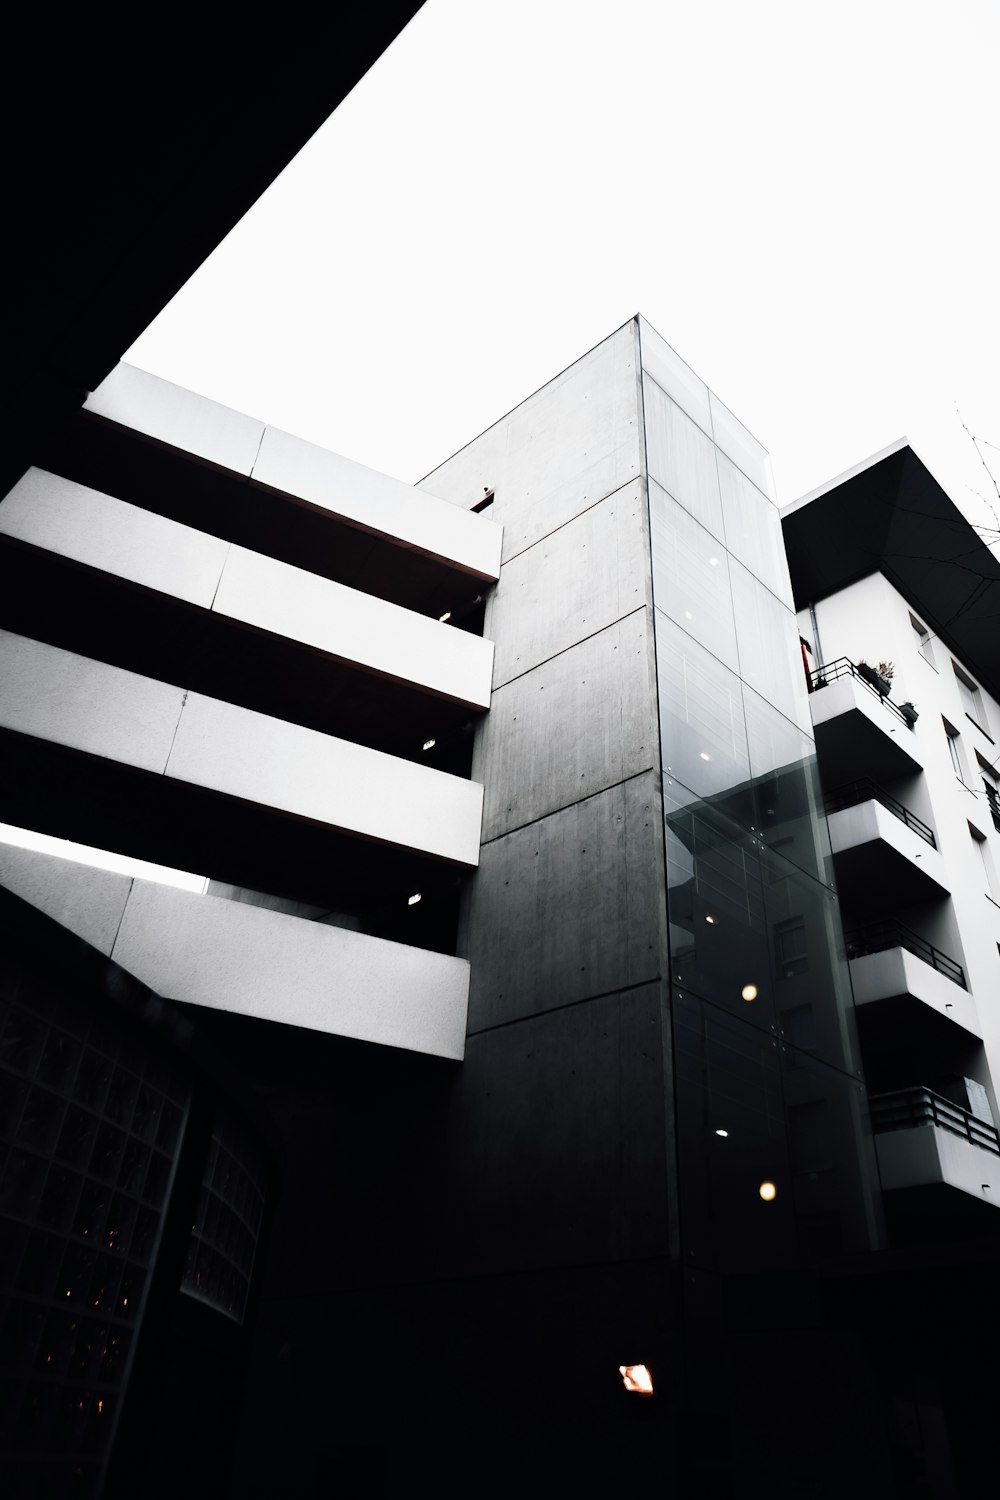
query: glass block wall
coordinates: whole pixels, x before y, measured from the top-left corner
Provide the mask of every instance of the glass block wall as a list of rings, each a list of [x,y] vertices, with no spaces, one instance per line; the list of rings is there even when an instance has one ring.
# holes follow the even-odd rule
[[[685,1263],[724,1271],[772,1268],[871,1245],[876,1234],[877,1186],[853,1027],[853,1005],[808,708],[807,691],[780,527],[765,450],[643,318],[639,321],[662,766],[682,1246]]]

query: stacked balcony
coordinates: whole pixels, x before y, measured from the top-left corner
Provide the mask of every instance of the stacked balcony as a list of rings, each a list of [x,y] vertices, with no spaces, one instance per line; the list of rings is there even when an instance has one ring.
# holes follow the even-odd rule
[[[499,570],[501,531],[493,522],[124,367],[118,368],[38,467],[29,471],[0,505],[0,741],[4,753],[0,821],[207,878],[204,896],[106,873],[48,854],[0,848],[0,880],[91,942],[167,997],[456,1058],[463,1051],[469,965],[454,956],[454,931],[463,874],[478,864],[483,789],[470,779],[472,728],[490,702],[493,648],[481,635],[483,594]]]

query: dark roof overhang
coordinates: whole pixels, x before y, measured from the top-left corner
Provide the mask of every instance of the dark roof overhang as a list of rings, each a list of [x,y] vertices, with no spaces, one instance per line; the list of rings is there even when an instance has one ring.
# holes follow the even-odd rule
[[[906,440],[902,440],[782,510],[782,524],[796,608],[804,608],[873,573],[882,572],[924,622],[993,696],[1000,697],[1000,563]]]

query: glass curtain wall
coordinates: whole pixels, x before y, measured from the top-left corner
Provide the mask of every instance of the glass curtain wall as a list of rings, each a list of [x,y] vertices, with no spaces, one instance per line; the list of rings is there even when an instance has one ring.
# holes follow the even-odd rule
[[[664,805],[684,1264],[737,1272],[788,1266],[873,1245],[879,1198],[853,1023],[853,1006],[782,534],[766,452],[651,327],[639,319]]]

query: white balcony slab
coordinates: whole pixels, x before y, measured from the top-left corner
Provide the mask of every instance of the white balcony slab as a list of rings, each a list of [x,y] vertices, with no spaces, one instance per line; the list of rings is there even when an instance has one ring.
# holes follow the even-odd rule
[[[1000,1156],[936,1126],[929,1125],[875,1134],[875,1140],[882,1188],[886,1190],[945,1184],[985,1202],[1000,1205]]]
[[[0,505],[0,533],[197,605],[210,607],[220,578],[229,543],[67,479],[33,468],[14,487]]]
[[[36,851],[0,843],[0,884],[47,915],[103,953],[110,955],[132,884],[131,876],[115,873]]]
[[[454,1059],[463,1058],[470,968],[466,961],[253,906],[136,881],[112,951],[114,960],[166,998],[262,1018],[284,1024]]]
[[[483,788],[476,783],[191,692],[187,697],[166,769],[168,776],[393,845],[414,849],[471,866],[478,864]]]
[[[863,852],[872,873],[878,873],[875,860],[884,859],[884,878],[892,879],[893,859],[895,854],[897,866],[902,861],[923,882],[928,882],[937,887],[939,892],[947,894],[950,889],[943,859],[939,851],[931,845],[893,813],[873,799],[834,813],[828,818],[832,849],[835,856]]]
[[[277,429],[267,427],[251,476],[255,481],[301,500],[366,530],[383,535],[430,556],[440,558],[477,577],[492,581],[499,575],[502,528],[488,518],[462,510],[432,495]]]
[[[469,962],[239,902],[186,892],[32,851],[0,846],[0,883],[105,954],[165,998],[460,1061],[464,1053],[469,984]]]
[[[184,698],[182,689],[42,643],[0,631],[0,727],[151,771],[164,771]]]
[[[493,643],[406,609],[235,545],[227,558],[213,607],[216,612],[315,648],[384,675],[415,684],[427,690],[480,709],[489,707],[493,659]]]
[[[923,769],[923,757],[918,735],[892,712],[864,683],[847,674],[810,693],[808,700],[813,726],[827,776],[845,782],[867,776],[877,782],[899,775],[913,774]]]
[[[120,363],[88,398],[84,409],[242,475],[250,475],[264,432],[264,423],[235,411],[128,364]]]
[[[981,1041],[983,1035],[974,998],[970,993],[922,959],[901,947],[851,959],[850,967],[855,1003],[861,1006],[888,999],[907,996],[952,1021]]]

